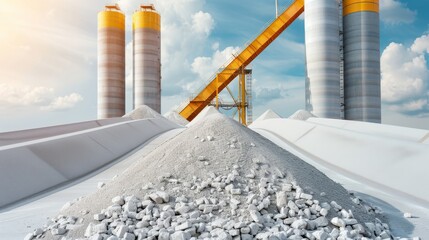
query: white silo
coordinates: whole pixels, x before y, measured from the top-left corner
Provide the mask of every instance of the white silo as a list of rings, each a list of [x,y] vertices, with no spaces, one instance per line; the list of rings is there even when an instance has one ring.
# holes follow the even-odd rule
[[[340,118],[340,113],[341,109],[340,102],[340,39],[339,18],[340,12],[339,5],[337,0],[305,0],[305,35],[306,57],[306,109],[318,117],[333,118]]]
[[[116,4],[111,6],[106,6],[105,9],[98,14],[98,100],[98,118],[105,118],[120,117],[125,114],[125,16]]]
[[[344,73],[345,119],[381,123],[380,73],[379,13],[379,0],[343,0],[343,7],[344,45]]]
[[[134,74],[133,78],[134,84],[134,107],[137,107],[141,105],[146,105],[159,113],[161,110],[161,86],[160,37],[160,16],[156,11],[153,5],[142,5],[139,10],[133,14],[133,50]]]

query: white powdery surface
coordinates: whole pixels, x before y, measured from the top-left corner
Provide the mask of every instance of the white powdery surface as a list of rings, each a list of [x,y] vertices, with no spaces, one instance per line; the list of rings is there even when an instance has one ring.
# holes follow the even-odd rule
[[[261,121],[268,119],[278,118],[282,118],[281,116],[274,111],[270,109],[269,109],[266,111],[257,118],[254,122]]]
[[[304,121],[310,118],[315,117],[316,117],[316,116],[309,112],[305,110],[299,110],[297,111],[289,117],[289,119],[298,120],[304,120]]]
[[[164,117],[173,122],[180,125],[185,126],[190,122],[188,121],[184,118],[178,113],[174,111],[170,111],[166,113],[165,112]]]
[[[124,117],[128,117],[134,120],[150,118],[163,118],[163,116],[149,107],[145,105],[142,105],[137,107],[132,111],[123,116]]]
[[[353,197],[341,186],[331,180],[318,170],[249,129],[242,126],[233,120],[217,112],[213,112],[155,150],[145,158],[140,159],[122,174],[90,196],[81,199],[62,211],[60,216],[50,221],[43,230],[46,239],[55,239],[62,235],[66,235],[67,239],[105,239],[109,236],[116,235],[108,239],[196,239],[302,239],[324,239],[331,237],[358,238],[363,235],[372,238],[380,235],[383,239],[391,237],[389,228],[375,217],[374,209],[361,203],[359,199]]]
[[[188,127],[190,127],[201,122],[202,121],[206,120],[204,119],[212,115],[216,115],[220,113],[216,110],[216,108],[212,106],[207,106],[209,107],[204,108],[192,121],[187,124]]]

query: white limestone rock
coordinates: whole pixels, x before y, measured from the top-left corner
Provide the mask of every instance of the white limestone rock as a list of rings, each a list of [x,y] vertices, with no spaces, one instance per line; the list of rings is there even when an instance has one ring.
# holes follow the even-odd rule
[[[344,220],[337,217],[335,217],[331,219],[331,223],[336,226],[339,227],[345,227],[346,225],[345,221]]]
[[[319,230],[312,233],[312,235],[318,240],[324,240],[328,239],[329,236],[328,233],[327,233],[323,230]]]
[[[51,234],[54,235],[63,235],[65,234],[67,230],[65,228],[59,227],[61,228],[55,228],[51,230]]]
[[[33,231],[33,236],[37,236],[43,234],[44,232],[44,230],[40,228],[38,228]]]
[[[121,225],[123,226],[118,226],[115,230],[115,235],[119,238],[123,238],[125,234],[126,232],[127,234],[128,228],[129,227],[125,226]]]
[[[149,195],[149,198],[154,202],[157,204],[162,204],[163,202],[163,198],[161,197],[156,193],[153,193]]]
[[[276,205],[279,211],[282,208],[287,206],[288,202],[287,198],[287,194],[286,191],[280,191],[276,193]]]
[[[191,235],[188,233],[181,231],[177,231],[175,232],[170,236],[170,240],[187,240],[191,239]]]
[[[185,230],[191,228],[193,225],[188,221],[186,221],[180,225],[176,226],[175,230],[178,231]]]
[[[112,203],[117,204],[121,206],[125,204],[125,201],[123,197],[121,196],[117,196],[112,199]]]
[[[170,195],[167,193],[162,191],[158,191],[160,192],[157,192],[158,196],[162,198],[163,203],[168,203],[170,199]]]
[[[291,224],[291,226],[292,228],[297,229],[305,229],[307,226],[307,222],[303,219],[299,219],[295,221]]]

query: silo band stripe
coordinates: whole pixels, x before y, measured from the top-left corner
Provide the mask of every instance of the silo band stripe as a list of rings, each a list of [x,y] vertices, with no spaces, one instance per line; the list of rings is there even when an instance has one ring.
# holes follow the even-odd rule
[[[343,8],[343,15],[345,16],[353,13],[367,11],[379,13],[379,5],[375,3],[356,3]]]
[[[344,8],[346,6],[348,6],[353,4],[362,3],[370,3],[379,4],[379,0],[344,0],[343,3]]]
[[[125,17],[122,13],[118,12],[110,11],[103,11],[98,14],[98,28],[107,28],[109,27],[118,28],[122,30],[125,30]]]

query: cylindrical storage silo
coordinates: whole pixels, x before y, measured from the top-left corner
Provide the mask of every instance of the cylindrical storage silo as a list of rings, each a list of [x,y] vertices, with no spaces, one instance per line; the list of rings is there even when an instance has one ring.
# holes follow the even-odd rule
[[[142,5],[139,10],[133,14],[133,49],[134,55],[133,59],[134,65],[134,107],[137,107],[141,105],[146,105],[158,112],[161,112],[161,86],[160,37],[160,16],[156,11],[153,5]]]
[[[106,6],[104,11],[100,12],[98,15],[98,118],[105,118],[120,117],[125,114],[125,16],[116,4],[115,6]]]
[[[344,45],[344,61],[345,115],[345,119],[380,123],[381,119],[380,72],[379,13],[379,0],[343,0],[343,7]]]
[[[318,117],[331,118],[340,118],[340,51],[339,20],[340,12],[337,0],[305,0],[305,36],[306,58],[306,109]]]

